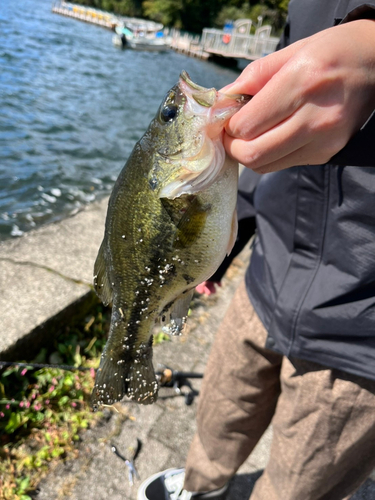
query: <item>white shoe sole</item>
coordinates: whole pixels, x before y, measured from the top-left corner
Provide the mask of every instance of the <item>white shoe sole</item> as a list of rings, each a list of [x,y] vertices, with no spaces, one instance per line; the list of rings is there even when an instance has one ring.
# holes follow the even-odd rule
[[[142,483],[138,490],[137,495],[137,500],[150,500],[146,495],[146,490],[149,485],[156,480],[167,473],[171,471],[179,471],[179,470],[183,471],[184,469],[169,468],[161,472],[155,473]],[[156,499],[159,500],[165,500],[163,499]]]

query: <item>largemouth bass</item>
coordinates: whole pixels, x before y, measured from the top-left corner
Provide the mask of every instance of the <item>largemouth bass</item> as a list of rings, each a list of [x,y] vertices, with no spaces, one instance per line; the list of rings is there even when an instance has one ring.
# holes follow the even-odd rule
[[[150,404],[157,399],[158,386],[152,363],[152,331],[158,317],[169,333],[179,334],[183,328],[195,287],[213,274],[233,245],[237,230],[236,204],[238,173],[238,165],[226,155],[222,142],[223,129],[230,117],[248,101],[248,96],[230,96],[196,85],[185,72],[181,72],[179,81],[167,94],[145,134],[135,146],[115,185],[109,201],[104,238],[97,257],[94,272],[94,287],[104,304],[113,303],[109,337],[102,356],[92,395],[92,404],[94,409],[103,404],[110,405],[122,399],[125,395],[139,403]]]

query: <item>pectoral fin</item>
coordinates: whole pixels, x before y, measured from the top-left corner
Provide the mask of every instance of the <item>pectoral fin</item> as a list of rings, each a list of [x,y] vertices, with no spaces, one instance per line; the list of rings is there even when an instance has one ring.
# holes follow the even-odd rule
[[[202,205],[197,198],[191,204],[182,217],[177,226],[177,231],[174,246],[176,248],[185,248],[193,244],[199,237],[205,226],[207,217],[212,205],[207,203]]]
[[[173,246],[175,248],[186,248],[195,242],[201,233],[205,225],[207,217],[211,208],[211,205],[207,203],[201,203],[199,197],[188,195],[175,200],[163,199],[161,200],[164,207],[176,227],[176,231]]]
[[[103,240],[99,250],[98,255],[95,262],[94,269],[94,287],[97,294],[103,303],[104,305],[108,305],[112,300],[112,290],[106,269],[104,250],[105,240]]]

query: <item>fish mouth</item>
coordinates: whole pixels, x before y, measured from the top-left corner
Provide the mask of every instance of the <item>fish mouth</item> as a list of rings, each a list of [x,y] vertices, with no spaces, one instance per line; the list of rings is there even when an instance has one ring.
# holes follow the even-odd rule
[[[208,89],[204,87],[199,85],[192,81],[188,73],[184,70],[183,70],[180,75],[180,79],[186,83],[191,89],[195,91],[202,92],[209,90],[213,90],[217,91],[214,89]]]
[[[215,104],[217,97],[218,91],[214,88],[210,88],[208,89],[199,85],[192,81],[190,77],[187,72],[183,70],[180,75],[180,79],[179,84],[181,91],[186,95],[193,98],[200,106],[206,107],[211,107]]]
[[[179,81],[177,85],[179,93],[184,96],[183,107],[183,113],[188,120],[197,118],[204,121],[204,133],[211,139],[219,138],[223,130],[231,117],[240,109],[249,102],[252,96],[239,94],[233,94],[220,92],[213,88],[206,88],[197,84],[192,80],[187,72],[183,70],[180,75]],[[172,157],[168,155],[170,159],[175,158],[184,153],[185,148],[180,148],[173,153]],[[199,152],[200,150],[197,144],[193,151]],[[191,149],[191,142],[187,148]],[[196,157],[196,154],[191,155]]]
[[[230,108],[234,107],[236,110],[248,103],[253,96],[240,94],[230,94],[219,92],[214,88],[206,88],[195,83],[191,79],[188,73],[184,69],[180,75],[180,87],[182,91],[190,96],[200,105],[206,107],[213,107],[216,103],[217,108]]]

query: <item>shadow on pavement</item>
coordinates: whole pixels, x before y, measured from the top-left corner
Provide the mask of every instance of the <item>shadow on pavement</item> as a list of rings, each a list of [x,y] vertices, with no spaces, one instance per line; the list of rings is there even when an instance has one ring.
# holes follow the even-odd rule
[[[372,479],[367,479],[366,481],[356,492],[350,499],[351,500],[371,500],[375,499],[375,483]]]
[[[249,500],[256,481],[262,475],[263,471],[258,471],[251,474],[239,474],[234,477],[231,482],[228,498],[228,500]],[[350,500],[375,500],[375,482],[369,479],[350,497]]]
[[[238,474],[232,479],[228,496],[228,500],[248,500],[251,493],[254,487],[256,480],[261,476],[263,471],[259,471],[249,474]]]

